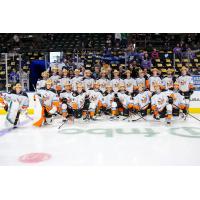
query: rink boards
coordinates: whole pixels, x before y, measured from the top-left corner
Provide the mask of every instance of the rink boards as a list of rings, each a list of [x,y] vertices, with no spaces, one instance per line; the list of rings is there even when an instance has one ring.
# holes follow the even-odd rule
[[[195,91],[191,97],[190,106],[190,110],[189,108],[190,113],[196,113],[200,114],[200,91]],[[28,112],[29,114],[33,114],[34,112],[34,102],[33,98],[34,94],[33,92],[29,92],[28,94],[30,102],[29,109],[28,107]],[[6,114],[6,111],[4,109],[0,107],[0,114]]]

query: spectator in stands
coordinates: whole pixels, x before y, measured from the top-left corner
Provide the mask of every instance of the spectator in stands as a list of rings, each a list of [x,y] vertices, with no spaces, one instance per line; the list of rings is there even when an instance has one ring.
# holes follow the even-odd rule
[[[92,79],[93,78],[96,80],[100,78],[100,72],[101,66],[98,64],[97,63],[94,67],[94,71],[92,75]]]
[[[154,59],[158,59],[159,58],[159,54],[156,49],[157,48],[154,48],[151,54],[151,58]]]
[[[125,72],[126,72],[125,66],[121,65],[119,67],[119,76],[122,78],[126,78]]]
[[[17,70],[13,68],[12,71],[9,76],[10,82],[14,84],[18,83],[19,81],[20,75],[19,77],[19,72],[15,71]]]
[[[193,52],[189,47],[185,53],[184,52],[184,57],[190,59],[194,59],[196,56],[194,52]]]
[[[175,53],[175,57],[181,59],[182,57],[182,49],[178,43],[174,49],[173,50],[174,55]]]
[[[128,68],[131,72],[132,73],[132,77],[136,77],[137,76],[137,72],[139,67],[136,61],[135,60],[133,61],[129,64]]]
[[[145,52],[144,57],[142,57],[141,66],[143,69],[147,68],[145,69],[150,69],[152,67],[152,63],[150,58],[149,57],[147,52],[146,54]]]

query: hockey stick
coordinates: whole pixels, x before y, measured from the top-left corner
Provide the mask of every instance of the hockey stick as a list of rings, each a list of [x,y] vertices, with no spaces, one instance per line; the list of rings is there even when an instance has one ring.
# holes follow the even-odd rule
[[[187,115],[186,116],[188,115],[200,122],[200,119],[197,118],[189,113],[188,109],[187,111]],[[179,109],[181,109],[179,107],[174,104],[173,105]],[[185,117],[185,119],[186,119],[186,118]]]
[[[146,120],[143,116],[139,114],[140,110],[141,110],[147,106],[149,104],[147,104],[141,108],[138,112],[131,112],[131,114],[136,115],[137,115],[141,118],[134,120],[132,121],[136,121],[140,119],[144,119],[146,122]],[[125,120],[131,117],[132,115],[129,116],[123,119],[124,120]]]
[[[66,123],[69,121],[67,120],[63,122],[58,128],[59,129]]]

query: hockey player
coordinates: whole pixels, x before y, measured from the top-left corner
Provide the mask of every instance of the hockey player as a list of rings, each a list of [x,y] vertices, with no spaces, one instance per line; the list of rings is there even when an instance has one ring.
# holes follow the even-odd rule
[[[167,72],[167,76],[166,77],[162,79],[162,84],[165,90],[169,90],[174,88],[173,87],[174,79],[172,75],[173,71],[172,69],[168,69]]]
[[[96,112],[97,114],[98,112],[102,107],[102,103],[103,97],[102,93],[99,88],[100,88],[100,84],[97,82],[95,82],[94,85],[94,89],[90,89],[87,91],[87,95],[89,98],[90,103],[89,105],[89,109],[90,119],[95,120],[94,116]]]
[[[29,105],[29,101],[27,93],[24,92],[23,93],[21,84],[17,83],[13,88],[13,89],[9,94],[5,94],[4,97],[5,101],[9,102],[8,103],[8,112],[6,118],[7,125],[11,125],[16,128],[19,121],[20,114],[26,113],[27,109]]]
[[[178,80],[176,80],[179,85],[179,89],[181,94],[185,97],[186,106],[189,107],[190,96],[191,96],[194,90],[194,87],[192,77],[188,75],[187,74],[188,69],[186,67],[182,67],[181,70],[181,76],[176,79]]]
[[[77,84],[82,83],[83,78],[84,77],[80,76],[80,70],[79,69],[75,69],[74,73],[75,75],[71,80],[72,87],[73,91],[76,91],[77,89]]]
[[[161,89],[162,86],[158,84],[155,84],[154,87],[155,94],[152,96],[151,101],[151,108],[153,112],[153,115],[156,120],[160,120],[160,118],[162,118],[166,117],[166,121],[168,125],[169,124],[171,123],[172,115],[172,105],[169,101],[168,103],[168,97],[165,92],[162,92]]]
[[[46,80],[49,78],[49,72],[45,71],[43,73],[42,71],[41,77],[42,75],[42,79],[37,81],[36,88],[37,89],[41,89],[39,88],[45,87]]]
[[[158,85],[162,86],[161,85],[161,82],[162,84],[160,77],[158,75],[159,70],[156,68],[154,68],[151,70],[153,74],[152,73],[152,77],[151,75],[147,82],[147,89],[148,87],[150,91],[153,92],[155,91],[155,87],[153,86]],[[163,89],[163,87],[160,88]]]
[[[35,100],[36,102],[38,107],[35,110],[35,121],[33,125],[36,126],[40,127],[41,126],[44,124],[51,124],[52,120],[52,115],[56,113],[57,111],[57,107],[59,106],[59,102],[58,97],[56,93],[55,89],[52,88],[53,84],[51,79],[48,79],[44,88],[39,88],[41,89],[37,90],[36,97],[39,97]],[[38,105],[39,103],[39,107]],[[37,101],[38,100],[40,101]]]
[[[139,85],[143,87],[145,90],[146,88],[146,82],[147,82],[144,76],[145,76],[144,71],[143,70],[139,70],[138,72],[138,76],[140,77],[136,78],[136,81],[137,89]]]
[[[70,83],[66,83],[65,85],[65,89],[60,93],[61,109],[62,119],[63,117],[63,121],[64,123],[67,119],[67,117],[71,117],[70,118],[74,117],[74,110],[77,109],[77,106],[75,102],[73,101],[72,88]]]
[[[78,83],[77,86],[77,90],[72,92],[73,99],[73,103],[74,102],[76,106],[73,106],[78,108],[76,109],[74,109],[74,116],[77,118],[81,118],[82,116],[83,110],[85,103],[86,93],[84,89],[83,90],[83,85],[82,83]],[[86,116],[85,114],[84,118]]]
[[[52,74],[49,79],[53,81],[52,82],[53,84],[57,84],[57,83],[60,78],[60,76],[58,74],[58,67],[54,66],[52,69]]]
[[[59,82],[62,88],[63,90],[66,83],[70,83],[71,80],[70,79],[68,76],[68,70],[67,69],[63,69],[62,71],[62,75],[63,74],[61,79],[59,79]]]
[[[117,92],[119,90],[119,86],[120,84],[124,84],[124,81],[120,78],[119,77],[119,71],[115,70],[114,71],[113,73],[114,77],[110,82],[112,86],[114,92]]]
[[[144,90],[144,89],[143,85],[138,85],[138,92],[139,92],[134,98],[133,104],[133,108],[136,112],[140,112],[142,116],[146,116],[147,114],[147,110],[149,107],[150,106],[152,93],[149,91]]]
[[[102,109],[105,115],[106,114],[110,114],[111,112],[112,116],[114,116],[116,115],[116,110],[117,106],[113,106],[112,103],[114,99],[114,93],[112,89],[112,86],[108,84],[107,86],[106,84],[106,90],[103,94],[102,105]]]
[[[106,90],[106,86],[109,82],[109,81],[106,77],[107,74],[105,70],[102,70],[100,73],[101,76],[100,79],[99,78],[96,82],[100,84],[100,89],[102,92],[103,94]]]
[[[136,81],[132,78],[131,77],[131,71],[130,70],[126,70],[125,75],[126,73],[127,78],[126,76],[126,79],[124,79],[125,88],[128,93],[131,94],[137,89]]]
[[[93,77],[92,79],[91,76],[91,71],[89,70],[85,70],[83,81],[85,91],[87,92],[88,90],[93,89],[94,81]]]
[[[131,101],[129,94],[128,96],[128,92],[125,90],[125,86],[124,84],[120,84],[119,86],[119,90],[116,94],[115,92],[115,97],[117,100],[117,106],[119,114],[121,114],[125,116],[128,116],[129,114],[129,108],[131,107],[130,103],[130,99]]]

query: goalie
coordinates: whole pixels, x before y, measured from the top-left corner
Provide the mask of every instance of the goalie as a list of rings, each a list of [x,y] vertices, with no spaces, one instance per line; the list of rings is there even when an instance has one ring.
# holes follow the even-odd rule
[[[6,93],[4,96],[4,98],[1,97],[1,105],[3,102],[4,108],[7,112],[8,111],[6,118],[6,125],[9,126],[13,126],[15,129],[19,123],[19,119],[21,114],[26,113],[27,109],[29,105],[29,101],[27,93],[24,92],[23,93],[21,84],[17,83],[13,88],[13,89],[10,93]]]

